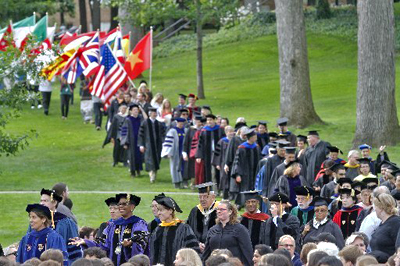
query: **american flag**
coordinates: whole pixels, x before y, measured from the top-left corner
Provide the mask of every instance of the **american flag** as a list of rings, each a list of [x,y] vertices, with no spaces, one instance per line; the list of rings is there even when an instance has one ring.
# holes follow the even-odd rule
[[[125,71],[121,65],[117,61],[112,52],[108,44],[104,44],[101,48],[100,55],[101,53],[101,59],[97,74],[93,82],[93,88],[91,94],[100,98],[101,98],[106,105],[109,104],[110,99],[117,91],[127,80],[127,75]]]

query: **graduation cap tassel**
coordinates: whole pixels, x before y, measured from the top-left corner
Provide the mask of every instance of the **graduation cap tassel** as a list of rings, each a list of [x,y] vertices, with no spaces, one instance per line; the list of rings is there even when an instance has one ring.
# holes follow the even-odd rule
[[[54,213],[55,212],[51,211],[50,210],[51,214],[52,228],[55,229],[54,217]]]

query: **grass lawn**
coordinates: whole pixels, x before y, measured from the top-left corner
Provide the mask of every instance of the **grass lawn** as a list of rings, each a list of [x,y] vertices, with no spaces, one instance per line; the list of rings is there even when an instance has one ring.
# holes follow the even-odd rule
[[[168,162],[164,160],[156,184],[150,184],[147,176],[133,179],[129,177],[128,169],[121,166],[112,168],[112,146],[101,147],[105,134],[104,130],[97,132],[92,124],[84,125],[79,112],[79,99],[72,108],[68,120],[61,121],[58,89],[55,89],[51,104],[50,115],[46,118],[41,110],[32,110],[27,106],[19,119],[13,121],[8,126],[10,132],[18,133],[30,129],[36,129],[39,134],[38,138],[31,141],[31,146],[16,156],[0,158],[0,181],[2,191],[22,190],[26,191],[39,190],[43,187],[48,188],[60,181],[67,183],[71,191],[130,191],[143,196],[143,201],[135,213],[148,220],[152,219],[149,204],[154,195],[141,193],[147,191],[166,192],[180,192],[172,187],[169,172]],[[270,132],[275,130],[275,121],[279,115],[279,74],[278,53],[276,36],[267,36],[255,40],[218,46],[204,51],[204,71],[206,99],[198,102],[199,105],[208,104],[212,106],[214,113],[229,117],[233,125],[238,116],[244,116],[251,124],[260,119],[268,120]],[[341,38],[308,34],[308,42],[312,92],[316,111],[327,124],[309,127],[320,131],[321,138],[330,142],[347,152],[352,146],[351,141],[355,130],[357,71],[357,48],[356,43]],[[154,62],[153,75],[153,92],[161,92],[176,105],[178,93],[196,93],[196,72],[195,51],[167,58],[159,59]],[[5,246],[21,238],[27,227],[26,214],[24,210],[27,203],[37,202],[39,198],[38,194],[0,194],[0,210],[2,221],[0,225],[0,242]],[[91,194],[71,193],[74,204],[73,210],[79,221],[80,226],[86,225],[95,227],[108,218],[107,209],[103,202],[110,194]],[[186,219],[190,208],[197,204],[197,197],[193,195],[174,195],[184,211],[180,218]],[[400,162],[399,147],[388,147],[389,156],[394,161]],[[290,129],[297,134],[307,132],[307,130]]]

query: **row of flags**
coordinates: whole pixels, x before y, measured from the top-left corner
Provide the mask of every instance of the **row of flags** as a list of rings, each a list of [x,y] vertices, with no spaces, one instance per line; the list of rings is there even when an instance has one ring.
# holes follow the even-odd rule
[[[108,106],[111,98],[125,83],[130,82],[134,87],[133,80],[136,78],[144,71],[151,68],[152,60],[152,30],[141,39],[134,49],[129,53],[130,34],[123,36],[119,27],[108,32],[97,31],[79,34],[79,29],[75,32],[71,33],[67,32],[63,35],[58,45],[58,56],[52,56],[50,64],[46,65],[41,71],[41,75],[51,81],[55,75],[60,75],[64,77],[69,84],[75,83],[78,77],[82,74],[90,80],[89,88],[90,88],[92,95],[99,97]],[[12,45],[22,50],[26,41],[29,36],[34,36],[37,43],[36,53],[51,51],[55,27],[48,27],[48,19],[47,15],[42,18],[36,23],[34,15],[16,23],[11,23],[5,28],[0,30],[0,51],[4,51],[8,46]],[[10,39],[14,40],[10,43]]]

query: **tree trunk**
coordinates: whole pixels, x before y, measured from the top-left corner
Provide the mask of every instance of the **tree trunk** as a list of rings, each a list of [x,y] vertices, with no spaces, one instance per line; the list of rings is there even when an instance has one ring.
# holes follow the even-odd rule
[[[116,20],[116,18],[118,15],[118,7],[116,6],[111,6],[110,9],[110,29],[108,30],[111,30],[117,27],[118,25],[118,20]]]
[[[200,0],[196,0],[196,25],[197,47],[197,90],[198,98],[201,99],[205,99],[204,87],[203,82],[203,77],[202,56],[202,38],[203,40],[202,31],[202,22],[201,5]]]
[[[357,97],[357,114],[356,129],[353,144],[367,143],[372,146],[377,147],[381,145],[395,145],[399,140],[399,135],[400,131],[395,98],[395,28],[393,0],[364,0],[358,2],[358,14],[359,18],[358,39],[358,74]]]
[[[134,25],[134,22],[130,22],[123,20],[120,21],[122,33],[123,35],[127,34],[131,31],[130,46],[132,51],[135,46],[140,40],[140,39],[144,37],[144,33],[142,28]],[[128,8],[123,4],[119,6],[118,13],[118,17],[123,18],[128,16]]]
[[[307,3],[308,6],[315,6],[316,2],[316,0],[308,0]]]
[[[92,23],[93,31],[96,31],[97,29],[101,29],[101,13],[100,0],[91,0],[92,4],[93,2],[92,9],[93,10]]]
[[[86,1],[84,0],[79,0],[79,16],[80,20],[81,30],[82,33],[86,33],[88,31],[87,18]]]
[[[65,25],[64,12],[62,11],[60,11],[60,25]]]
[[[303,128],[315,123],[323,123],[317,114],[314,108],[311,92],[308,59],[304,17],[302,0],[275,0],[276,7],[277,29],[279,52],[280,74],[280,113],[281,117],[288,117],[290,125]]]

